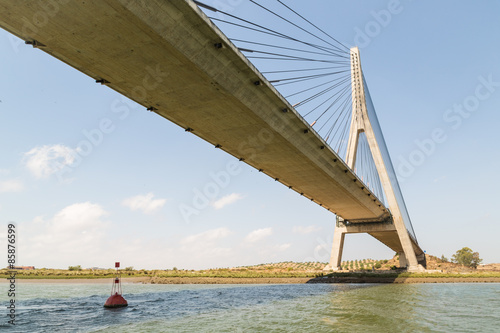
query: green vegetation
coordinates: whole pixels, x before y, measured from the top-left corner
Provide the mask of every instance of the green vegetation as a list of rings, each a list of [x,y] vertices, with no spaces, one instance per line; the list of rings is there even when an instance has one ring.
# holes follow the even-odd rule
[[[138,270],[131,272],[127,272],[121,271],[121,277],[147,277],[170,278],[178,277],[215,278],[311,278],[324,276],[323,272],[318,271],[314,272],[296,271],[271,271],[267,269],[263,270],[255,270],[243,268],[235,269],[219,268],[221,269],[214,269],[197,271],[185,270]],[[500,272],[483,272],[477,271],[470,273],[420,273],[398,272],[394,270],[381,272],[374,271],[354,272],[337,272],[326,275],[332,277],[359,277],[394,278],[500,278]],[[85,279],[108,278],[112,279],[115,275],[115,270],[111,269],[107,270],[96,270],[93,272],[90,270],[74,271],[49,269],[39,269],[35,270],[18,271],[17,276],[18,279]],[[4,269],[0,271],[0,278],[8,278],[8,270]]]
[[[16,278],[21,279],[68,279],[91,278],[110,278],[115,276],[116,271],[112,269],[106,270],[98,270],[76,269],[70,270],[48,269],[44,269],[26,270],[21,270],[16,272]],[[8,270],[3,268],[0,272],[0,278],[8,277]],[[122,273],[122,276],[127,276],[131,274],[126,274]],[[74,268],[76,266],[70,266]]]
[[[451,264],[444,256],[438,258],[428,255],[428,265],[432,263],[431,269],[439,268],[447,273],[413,273],[403,272],[398,268],[397,255],[392,260],[379,260],[367,259],[343,261],[340,265],[343,270],[328,276],[353,277],[404,278],[408,277],[431,278],[459,278],[500,277],[500,272],[490,271],[471,271],[470,267],[475,269],[481,261],[479,254],[468,248],[463,248],[453,255]],[[135,270],[132,266],[119,270],[122,277],[173,278],[191,277],[196,278],[311,278],[324,276],[323,269],[326,263],[316,262],[309,262],[297,263],[288,261],[279,263],[264,263],[257,265],[232,268],[219,268],[195,271],[175,268],[166,270]],[[79,265],[69,266],[67,270],[51,269],[17,270],[17,278],[22,279],[78,279],[113,278],[116,273],[116,269],[84,269]],[[5,278],[9,276],[7,268],[0,271],[0,278]],[[455,262],[464,266],[458,266]]]
[[[192,270],[179,270],[176,266],[171,270],[134,270],[131,266],[119,271],[122,277],[156,277],[160,278],[177,277],[202,277],[235,278],[311,278],[323,276],[323,268],[326,263],[293,263],[268,264],[264,264],[256,266],[233,268],[220,268],[196,271]],[[113,278],[117,272],[113,269],[83,269],[79,266],[71,266],[69,270],[49,269],[21,270],[17,271],[17,279],[82,279]],[[6,278],[9,276],[7,268],[0,270],[0,278]]]
[[[470,248],[466,247],[464,247],[456,252],[452,257],[452,262],[468,267],[475,268],[482,262],[482,260],[479,256],[479,252],[473,252]]]
[[[388,264],[389,260],[386,260],[360,259],[362,260],[355,260],[343,261],[340,265],[342,270],[361,271],[371,271],[376,269],[380,269],[383,267],[388,270],[392,268],[390,264]]]

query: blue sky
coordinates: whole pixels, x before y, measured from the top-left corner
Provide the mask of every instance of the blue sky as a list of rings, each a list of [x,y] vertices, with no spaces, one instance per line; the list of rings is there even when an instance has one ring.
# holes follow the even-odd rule
[[[189,268],[224,267],[282,261],[328,261],[335,216],[198,138],[107,88],[96,84],[91,78],[0,30],[0,215],[5,224],[10,220],[18,224],[19,265],[62,268],[72,265],[111,267],[116,259],[136,268]],[[458,249],[467,246],[480,253],[485,262],[500,262],[500,215],[497,210],[500,182],[496,174],[499,164],[500,84],[499,3],[495,1],[468,2],[444,1],[336,1],[316,0],[307,2],[294,0],[287,3],[348,46],[359,45],[364,72],[420,245],[429,254],[450,256]],[[367,235],[347,235],[344,259],[392,257],[392,251]],[[205,0],[207,4],[220,7],[234,14],[251,14],[254,7],[242,0]],[[187,218],[180,213],[185,206],[194,207],[198,213]],[[66,165],[64,174],[54,172],[55,162]],[[197,193],[209,190],[212,195],[204,202]],[[6,225],[0,234],[5,243]]]

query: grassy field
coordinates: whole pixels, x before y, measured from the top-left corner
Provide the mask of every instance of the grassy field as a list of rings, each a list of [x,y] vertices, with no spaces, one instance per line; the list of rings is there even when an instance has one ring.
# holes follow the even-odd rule
[[[388,260],[377,260],[367,259],[347,261],[342,262],[342,271],[327,274],[322,270],[327,263],[315,262],[307,262],[299,263],[293,262],[269,263],[231,268],[221,268],[202,270],[182,270],[175,268],[167,270],[135,270],[131,267],[119,270],[122,277],[163,278],[273,278],[312,278],[325,276],[329,277],[396,278],[500,278],[500,270],[495,265],[489,269],[475,270],[444,261],[436,257],[427,255],[427,269],[442,271],[440,272],[411,273],[397,269],[398,261],[397,256]],[[16,278],[21,279],[86,279],[113,278],[115,274],[115,269],[82,269],[78,266],[73,266],[71,270],[52,269],[16,270]],[[0,278],[8,278],[11,271],[3,268],[0,272]]]
[[[319,270],[313,271],[291,270],[292,271],[270,269],[266,270],[246,268],[238,269],[214,269],[197,271],[181,270],[148,270],[120,271],[121,277],[147,277],[168,278],[172,277],[213,278],[312,278],[325,276],[330,277],[368,277],[406,278],[406,277],[419,278],[500,278],[500,272],[481,272],[481,271],[462,273],[442,273],[438,272],[432,273],[415,273],[391,271],[372,271],[350,272],[338,272],[326,274]],[[112,278],[116,275],[114,270],[101,270],[97,271],[85,270],[77,271],[46,269],[38,269],[26,271],[16,271],[16,279],[85,279]],[[4,269],[0,271],[0,278],[8,278],[10,274],[9,270]]]
[[[312,278],[324,275],[321,271],[283,271],[279,270],[225,269],[212,269],[208,270],[195,271],[185,270],[154,270],[120,271],[121,277],[157,277],[161,278],[172,277],[206,277],[229,278],[269,278],[273,277],[288,278]],[[75,271],[47,269],[35,269],[37,270],[16,271],[16,279],[85,279],[112,278],[116,275],[114,270],[103,270],[95,271],[87,270]],[[5,278],[10,277],[9,270],[0,270],[0,278]]]

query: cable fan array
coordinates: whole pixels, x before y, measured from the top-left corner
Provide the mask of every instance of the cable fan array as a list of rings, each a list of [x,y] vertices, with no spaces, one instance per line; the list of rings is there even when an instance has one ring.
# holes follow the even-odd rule
[[[356,154],[355,172],[374,194],[380,199],[382,203],[387,206],[385,195],[382,186],[378,172],[376,168],[374,160],[368,143],[367,138],[363,131],[359,136],[358,146]]]
[[[302,15],[280,0],[266,1],[247,0],[241,3],[238,11],[227,8],[215,8],[200,1],[194,1],[230,40],[254,65],[279,92],[327,143],[343,159],[346,153],[352,114],[352,99],[350,49]],[[365,179],[368,187],[382,200],[383,192],[371,155],[366,150],[367,146],[366,137],[358,151],[359,156],[356,170],[359,177]]]
[[[253,10],[244,10],[249,17],[238,16],[227,11],[217,9],[198,1],[194,1],[205,11],[207,15],[226,35],[269,81],[294,107],[316,131],[339,155],[345,156],[351,115],[351,90],[350,57],[349,48],[338,41],[280,0],[259,3],[254,0],[247,0],[242,5],[251,6]]]

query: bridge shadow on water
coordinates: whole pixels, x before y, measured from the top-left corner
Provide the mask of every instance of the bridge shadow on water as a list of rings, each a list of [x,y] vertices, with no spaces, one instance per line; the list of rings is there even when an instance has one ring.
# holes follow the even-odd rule
[[[409,273],[405,270],[390,270],[392,271],[370,272],[372,271],[364,272],[336,272],[328,274],[324,276],[318,277],[313,278],[305,283],[311,284],[320,283],[406,283],[409,277]]]

